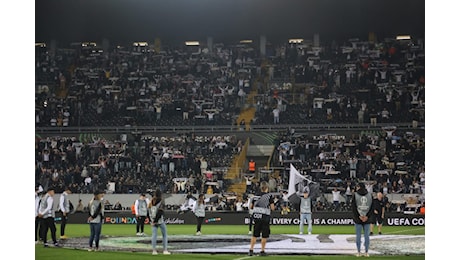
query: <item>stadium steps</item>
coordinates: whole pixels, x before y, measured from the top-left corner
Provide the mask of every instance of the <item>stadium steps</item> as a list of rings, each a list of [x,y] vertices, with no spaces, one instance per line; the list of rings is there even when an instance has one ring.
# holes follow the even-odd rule
[[[242,175],[245,170],[246,165],[245,165],[248,148],[250,143],[249,138],[247,138],[244,145],[241,150],[239,154],[234,157],[231,166],[226,174],[225,179],[230,180],[230,184],[227,190],[227,192],[231,193],[235,193],[237,195],[242,195],[246,190],[246,185],[245,180]]]
[[[233,193],[238,196],[244,194],[246,191],[246,183],[244,178],[242,178],[240,171],[241,167],[242,166],[238,167],[240,159],[235,158],[233,161],[232,166],[229,170],[227,174],[227,179],[231,179],[231,183],[229,186],[226,192]],[[241,157],[241,152],[240,155]]]
[[[55,92],[56,97],[59,98],[63,99],[67,97],[68,91],[68,89],[66,88],[60,88],[58,87]]]
[[[254,119],[256,110],[254,107],[250,107],[243,110],[238,117],[237,122],[238,126],[243,119],[244,119],[245,123],[245,129],[246,131],[250,131],[250,125],[252,120]]]
[[[257,79],[253,84],[251,90],[247,96],[246,99],[246,103],[244,107],[245,107],[241,112],[239,116],[238,117],[237,122],[238,126],[243,119],[244,119],[246,124],[245,125],[246,131],[250,131],[250,125],[253,120],[255,116],[256,111],[254,99],[255,95],[257,95]]]
[[[246,184],[245,180],[239,181],[241,182],[231,184],[227,190],[229,193],[233,193],[238,196],[242,196],[246,191]]]

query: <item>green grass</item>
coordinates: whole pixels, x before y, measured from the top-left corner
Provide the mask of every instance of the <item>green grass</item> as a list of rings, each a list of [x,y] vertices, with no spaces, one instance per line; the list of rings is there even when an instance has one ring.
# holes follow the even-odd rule
[[[88,252],[84,250],[61,248],[45,248],[40,244],[35,246],[35,259],[57,259],[112,260],[117,260],[121,259],[126,260],[152,259],[153,257],[156,259],[207,259],[226,260],[243,258],[246,259],[255,257],[249,257],[244,254],[192,254],[174,253],[169,256],[159,255],[153,256],[148,252],[122,252],[116,251]],[[205,224],[202,228],[203,235],[210,234],[247,234],[248,227],[243,225],[223,225]],[[135,236],[136,230],[135,225],[128,225],[106,224],[102,226],[102,236]],[[425,227],[395,226],[383,226],[383,234],[420,235],[425,235]],[[354,226],[319,226],[313,226],[313,234],[354,234]],[[89,226],[86,224],[68,224],[66,228],[66,234],[69,238],[76,237],[89,237]],[[169,235],[186,234],[195,234],[195,225],[167,225]],[[272,226],[271,229],[272,234],[298,234],[298,225],[290,225],[288,226]],[[395,256],[382,255],[384,256],[372,256],[368,259],[425,259],[425,255]],[[316,255],[307,257],[309,259],[356,259],[356,256],[334,255]],[[268,258],[275,259],[306,259],[304,255],[273,255]],[[151,234],[151,230],[149,225],[145,225],[145,232],[149,237]],[[60,226],[58,223],[57,228],[57,235],[59,238],[59,230]],[[249,235],[248,237],[248,246],[249,244]]]
[[[204,224],[202,227],[202,234],[237,234],[239,235],[248,233],[248,226],[240,225],[232,225]],[[136,226],[127,224],[105,224],[102,228],[102,236],[134,236],[136,232]],[[425,235],[425,227],[416,226],[384,226],[381,231],[385,234],[418,235]],[[338,226],[325,225],[313,226],[313,234],[354,234],[354,226],[336,225]],[[89,225],[85,224],[68,224],[66,227],[66,235],[70,237],[89,237]],[[172,235],[185,234],[195,234],[196,229],[196,225],[167,225],[168,234]],[[299,230],[298,225],[275,225],[271,227],[271,234],[297,234]],[[149,225],[145,225],[145,229],[144,231],[147,235],[151,235],[151,229]],[[57,232],[59,235],[60,226],[61,225],[57,224]]]
[[[149,253],[115,252],[104,251],[100,252],[89,252],[81,250],[69,249],[60,249],[50,248],[46,249],[42,247],[36,247],[35,255],[37,260],[40,259],[63,259],[106,260],[131,260],[154,259],[167,259],[171,260],[194,259],[206,260],[209,259],[221,260],[252,259],[256,257],[261,258],[258,256],[248,257],[247,255],[237,254],[220,254],[216,255],[210,254],[184,254],[160,255],[153,256]],[[304,256],[306,255],[273,255],[267,257],[270,259],[282,260],[303,259],[307,259],[312,260],[319,259],[323,260],[328,259],[342,259],[346,260],[358,258],[355,256],[333,255]],[[421,255],[422,256],[373,256],[363,259],[395,259],[414,260],[425,259],[425,256]]]

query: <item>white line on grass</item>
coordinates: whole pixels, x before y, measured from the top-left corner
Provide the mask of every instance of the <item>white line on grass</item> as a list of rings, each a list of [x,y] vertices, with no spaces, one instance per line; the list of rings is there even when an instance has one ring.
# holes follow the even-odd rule
[[[242,260],[252,258],[257,256],[245,256],[247,257],[243,257],[235,259],[233,260]]]
[[[402,230],[390,232],[386,232],[385,234],[392,234],[406,232],[408,231],[419,230],[425,229],[425,227],[421,228],[406,230]]]

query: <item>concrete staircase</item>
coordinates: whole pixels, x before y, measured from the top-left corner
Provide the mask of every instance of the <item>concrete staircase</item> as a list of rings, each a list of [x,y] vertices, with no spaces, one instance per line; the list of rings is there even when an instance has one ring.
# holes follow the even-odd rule
[[[233,159],[232,164],[226,174],[225,179],[229,180],[230,184],[226,191],[230,193],[234,193],[238,196],[241,196],[246,190],[246,185],[245,180],[242,175],[245,166],[246,156],[249,145],[249,139],[247,139],[240,153]]]
[[[66,97],[68,93],[68,89],[66,88],[60,88],[58,89],[57,89],[55,93],[57,98],[62,98],[62,99],[66,98]]]
[[[246,97],[246,102],[243,109],[237,119],[237,124],[239,125],[242,120],[244,119],[245,123],[245,131],[250,131],[251,128],[250,125],[255,116],[256,111],[254,99],[255,95],[257,95],[257,82],[261,79],[257,79],[253,84],[250,92]]]
[[[234,193],[238,196],[240,196],[246,192],[246,182],[242,175],[243,173],[247,171],[248,162],[247,155],[249,147],[250,147],[248,138],[242,150],[239,155],[235,157],[229,170],[227,173],[226,178],[231,183],[227,189],[228,192]],[[254,102],[254,98],[257,93],[257,79],[253,84],[250,93],[246,97],[246,103],[244,104],[244,108],[240,113],[236,121],[239,127],[240,122],[244,119],[245,123],[245,127],[244,131],[251,131],[251,123],[255,116],[256,110]],[[264,159],[256,159],[256,169],[259,165],[262,167],[266,165],[266,161],[263,155],[262,158]],[[259,152],[254,151],[249,153],[256,154],[260,154],[260,150]]]
[[[253,144],[248,146],[247,156],[271,156],[275,148],[275,146],[273,145],[259,145]]]
[[[245,123],[245,131],[250,131],[251,127],[250,126],[252,120],[254,119],[256,110],[254,107],[247,107],[249,108],[245,108],[240,114],[237,119],[237,124],[239,125],[242,120],[244,119]]]
[[[250,159],[254,160],[256,164],[256,178],[252,180],[256,182],[259,178],[258,173],[258,169],[263,168],[268,165],[272,155],[274,147],[273,145],[250,145],[248,140],[245,145],[242,152],[233,160],[231,167],[227,173],[226,178],[227,179],[231,180],[231,183],[227,190],[229,192],[234,193],[239,196],[246,192],[246,181],[243,177],[244,173],[247,172],[248,163]]]
[[[244,178],[243,179],[237,182],[231,184],[229,188],[226,190],[230,193],[234,193],[237,196],[242,196],[246,191],[246,182]]]
[[[273,145],[254,145],[254,144],[249,146],[247,154],[248,162],[251,158],[252,159],[256,162],[256,180],[259,180],[264,178],[263,173],[261,176],[261,172],[258,171],[269,167],[270,167],[270,163],[271,157],[275,148]]]

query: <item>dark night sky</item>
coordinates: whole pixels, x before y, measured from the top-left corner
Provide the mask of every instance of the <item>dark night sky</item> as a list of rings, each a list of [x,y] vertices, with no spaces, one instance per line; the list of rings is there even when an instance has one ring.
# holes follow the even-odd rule
[[[265,34],[270,42],[291,37],[301,37],[311,39],[314,33],[319,32],[322,39],[336,39],[356,37],[365,38],[370,30],[376,32],[378,38],[393,37],[398,34],[411,34],[421,37],[425,37],[425,0],[419,0],[40,0],[35,2],[35,40],[47,42],[54,39],[61,43],[76,41],[100,41],[105,38],[111,42],[118,43],[137,41],[153,41],[157,36],[164,42],[170,42],[188,40],[205,40],[207,36],[213,36],[215,42],[231,40],[235,41],[245,38],[258,39],[259,35]]]

